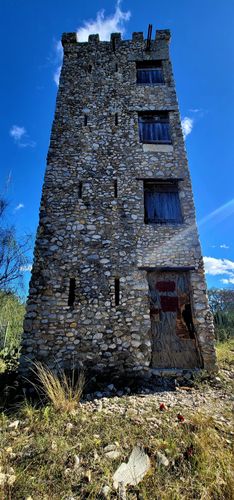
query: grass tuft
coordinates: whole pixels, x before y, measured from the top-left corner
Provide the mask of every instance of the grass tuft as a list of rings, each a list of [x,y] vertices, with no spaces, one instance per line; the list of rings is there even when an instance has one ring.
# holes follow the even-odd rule
[[[55,409],[62,412],[68,413],[76,409],[77,407],[83,392],[85,381],[84,374],[80,373],[76,381],[74,375],[74,373],[70,378],[62,369],[57,375],[51,370],[40,362],[34,363],[35,371],[41,389],[44,394],[50,401]]]

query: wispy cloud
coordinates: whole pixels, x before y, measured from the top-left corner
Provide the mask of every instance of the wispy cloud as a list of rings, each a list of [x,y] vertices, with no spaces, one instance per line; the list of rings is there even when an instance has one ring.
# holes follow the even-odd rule
[[[201,113],[203,110],[199,108],[191,108],[190,107],[189,112],[194,113]]]
[[[27,265],[23,265],[20,267],[20,271],[25,272],[30,272],[32,269],[32,264],[25,264]]]
[[[22,137],[26,134],[26,129],[22,126],[13,125],[10,130],[10,136],[12,136],[16,142],[20,141]]]
[[[229,279],[225,278],[220,280],[223,284],[234,284],[234,277],[232,278],[227,278]]]
[[[121,10],[121,1],[117,0],[115,11],[112,15],[105,17],[105,10],[100,10],[97,14],[95,20],[84,21],[83,26],[77,28],[77,38],[79,42],[83,42],[87,41],[90,34],[99,34],[100,40],[105,41],[110,39],[110,34],[114,32],[121,32],[123,35],[125,32],[125,23],[130,19],[131,15],[130,11],[125,12]]]
[[[61,70],[62,64],[61,64],[63,56],[63,50],[62,46],[61,41],[56,41],[55,44],[55,63],[57,66],[53,76],[54,81],[57,86],[59,85],[59,81]]]
[[[35,147],[36,144],[35,141],[34,141],[30,139],[24,126],[13,125],[10,130],[9,133],[12,138],[13,138],[15,143],[20,147]]]
[[[220,245],[220,248],[225,249],[229,249],[230,247],[224,243]]]
[[[220,281],[224,284],[233,284],[234,282],[234,261],[232,261],[228,259],[221,259],[210,257],[204,257],[205,270],[206,274],[216,276],[221,275],[225,275],[229,277],[220,279]]]
[[[14,213],[15,212],[23,208],[24,208],[24,204],[23,203],[19,203],[14,209]]]
[[[60,77],[61,69],[62,66],[60,64],[60,67],[59,65],[54,73],[54,76],[53,76],[55,84],[58,86],[59,85],[59,81]]]
[[[184,138],[186,138],[192,131],[194,123],[194,121],[193,119],[186,116],[186,117],[183,118],[181,123],[182,127],[182,130]]]
[[[90,34],[99,34],[100,40],[102,41],[106,41],[110,40],[111,33],[118,32],[122,33],[124,36],[125,30],[125,23],[129,20],[131,16],[131,12],[129,11],[124,12],[121,8],[121,0],[118,0],[116,4],[115,11],[112,15],[108,16],[105,15],[105,10],[101,10],[97,12],[95,19],[91,19],[86,21],[83,21],[83,25],[77,28],[77,40],[80,42],[87,42]],[[55,71],[53,77],[54,81],[58,86],[61,69],[61,64],[63,52],[61,42],[56,42],[55,50],[56,54],[56,61],[57,67]]]

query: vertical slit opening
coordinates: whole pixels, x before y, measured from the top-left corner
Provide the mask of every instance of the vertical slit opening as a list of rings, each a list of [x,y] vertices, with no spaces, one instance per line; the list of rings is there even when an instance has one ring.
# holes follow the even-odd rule
[[[118,72],[118,64],[116,62],[115,67],[115,72]]]
[[[118,113],[115,113],[115,125],[118,125]]]
[[[118,306],[120,302],[120,280],[119,278],[115,278],[115,305]]]
[[[81,181],[79,181],[78,188],[78,198],[81,199],[82,199],[83,184],[83,182]]]
[[[90,63],[88,66],[88,73],[91,73],[92,71],[92,66]]]
[[[84,115],[84,126],[87,126],[88,122],[88,116],[86,115]]]
[[[116,50],[116,41],[114,37],[112,40],[112,49],[114,53]]]
[[[114,182],[114,197],[117,198],[118,196],[118,190],[117,183],[117,179],[115,179]]]
[[[75,299],[75,292],[76,282],[75,278],[70,278],[69,288],[68,305],[68,306],[72,307],[74,305]]]

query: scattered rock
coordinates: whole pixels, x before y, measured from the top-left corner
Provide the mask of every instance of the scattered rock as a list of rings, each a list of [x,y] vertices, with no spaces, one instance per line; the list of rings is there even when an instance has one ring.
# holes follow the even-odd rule
[[[108,485],[104,485],[101,491],[102,495],[106,498],[108,498],[109,494],[111,490],[111,489]]]
[[[120,457],[120,451],[118,449],[119,446],[117,442],[116,444],[106,446],[104,449],[105,456],[110,459],[114,460]]]
[[[80,459],[78,455],[74,455],[74,469],[77,469],[80,465]]]
[[[113,477],[113,484],[115,489],[118,489],[120,484],[124,486],[129,485],[137,485],[143,478],[150,468],[150,461],[149,456],[145,453],[143,449],[139,447],[134,447],[130,456],[128,463],[122,463],[115,473]]]
[[[21,420],[16,420],[14,421],[9,424],[9,428],[12,429],[16,430],[18,428],[20,421]]]
[[[160,467],[161,465],[165,467],[168,467],[169,465],[169,461],[165,455],[160,452],[157,452],[157,462]]]

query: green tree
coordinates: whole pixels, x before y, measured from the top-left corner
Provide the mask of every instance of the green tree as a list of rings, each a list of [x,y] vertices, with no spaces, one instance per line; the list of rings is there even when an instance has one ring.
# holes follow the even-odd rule
[[[216,339],[221,341],[226,340],[233,336],[234,336],[234,289],[217,289],[213,288],[208,291],[209,302],[212,313],[213,313],[215,330]]]

